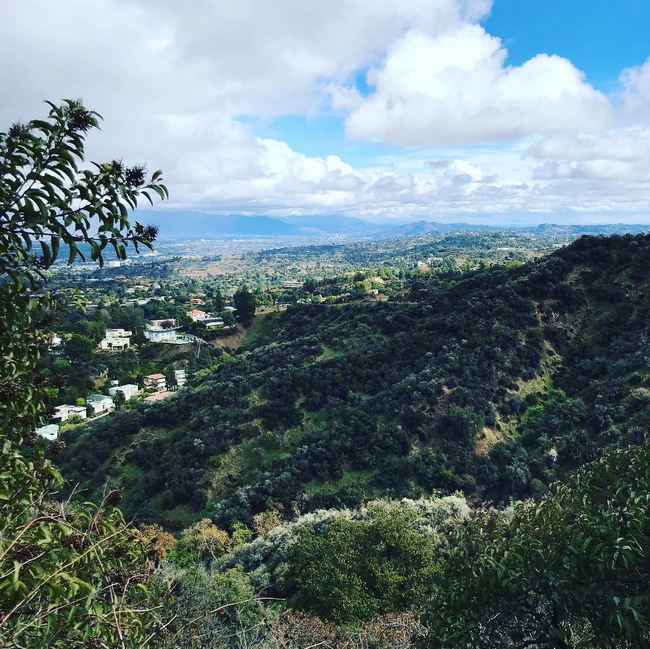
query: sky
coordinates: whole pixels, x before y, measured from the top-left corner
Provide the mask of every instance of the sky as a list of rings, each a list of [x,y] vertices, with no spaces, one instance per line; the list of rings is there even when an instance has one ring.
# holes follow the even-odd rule
[[[650,222],[650,3],[639,0],[352,0],[196,0],[181,3],[176,0],[6,0],[0,4],[0,129],[46,114],[44,99],[79,98],[104,116],[102,130],[89,138],[88,153],[92,160],[121,159],[163,169],[172,199],[160,209],[269,216],[349,215],[377,222],[427,220],[496,224]]]

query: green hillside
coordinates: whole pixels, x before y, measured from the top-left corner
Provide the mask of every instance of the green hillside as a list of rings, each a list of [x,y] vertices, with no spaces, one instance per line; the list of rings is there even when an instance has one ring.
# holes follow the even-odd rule
[[[442,274],[409,286],[404,294],[383,303],[360,302],[341,305],[300,305],[272,316],[250,346],[169,400],[121,413],[65,433],[66,450],[56,459],[71,486],[78,483],[97,495],[107,482],[124,490],[123,506],[126,516],[178,530],[206,515],[230,530],[236,522],[248,526],[257,513],[274,510],[286,519],[315,509],[353,507],[374,498],[415,498],[461,491],[473,502],[488,500],[498,504],[543,493],[549,483],[597,457],[602,448],[640,443],[650,420],[650,235],[585,237],[545,257],[517,267],[494,267],[465,274]]]

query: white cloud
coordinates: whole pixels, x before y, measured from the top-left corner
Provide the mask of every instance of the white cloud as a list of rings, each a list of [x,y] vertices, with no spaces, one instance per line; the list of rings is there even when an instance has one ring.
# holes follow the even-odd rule
[[[650,184],[650,128],[641,126],[617,129],[596,135],[578,134],[559,136],[542,140],[531,149],[531,155],[541,163],[535,171],[535,177],[544,179],[567,178],[590,178],[604,180],[637,182]]]
[[[622,96],[622,114],[627,117],[640,117],[646,121],[650,121],[650,58],[648,58],[643,65],[625,69],[621,74]]]
[[[583,75],[567,59],[540,54],[518,67],[506,67],[507,52],[501,47],[500,40],[487,34],[481,26],[467,24],[435,36],[412,30],[400,39],[390,50],[383,65],[368,74],[368,81],[375,89],[352,113],[347,121],[347,131],[352,137],[374,138],[394,144],[410,146],[478,142],[523,136],[533,132],[578,128],[592,130],[602,128],[612,116],[608,99],[585,82]]]
[[[40,100],[82,96],[87,105],[101,112],[105,119],[101,134],[92,136],[88,149],[90,157],[105,158],[122,154],[128,162],[146,160],[164,169],[174,203],[222,209],[243,204],[288,206],[304,200],[308,190],[314,193],[309,204],[330,203],[333,195],[359,187],[359,176],[334,156],[313,159],[291,150],[285,143],[256,137],[249,126],[237,117],[243,114],[266,118],[285,114],[315,112],[323,102],[336,99],[339,109],[349,108],[356,98],[348,83],[352,76],[383,56],[387,46],[416,24],[431,35],[467,20],[486,16],[492,0],[333,0],[325,4],[314,0],[198,0],[185,4],[170,0],[61,0],[55,3],[23,0],[0,5],[0,84],[5,90],[0,110],[1,124],[40,115],[45,109]]]
[[[128,162],[145,161],[163,169],[173,198],[168,207],[194,208],[221,213],[288,214],[336,212],[375,218],[456,218],[460,215],[511,215],[568,210],[639,210],[650,205],[644,178],[648,173],[648,133],[639,125],[609,130],[603,140],[582,131],[600,128],[612,118],[609,101],[591,87],[567,59],[541,54],[519,67],[508,67],[502,44],[475,24],[490,12],[492,0],[274,0],[194,0],[188,4],[170,0],[23,0],[0,3],[0,129],[17,119],[27,119],[44,114],[43,98],[79,97],[106,117],[102,132],[92,137],[88,150],[92,160],[123,155]],[[349,117],[348,127],[352,135],[417,146],[445,143],[445,148],[394,151],[355,169],[333,151],[309,157],[279,139],[257,137],[248,121],[293,114],[314,115],[333,110]],[[623,112],[628,120],[638,120],[648,104],[648,63],[623,74]],[[364,98],[354,86],[354,78],[369,68],[375,92]],[[456,146],[521,135],[519,140],[485,146]],[[573,133],[554,133],[544,140],[534,133],[573,128]]]

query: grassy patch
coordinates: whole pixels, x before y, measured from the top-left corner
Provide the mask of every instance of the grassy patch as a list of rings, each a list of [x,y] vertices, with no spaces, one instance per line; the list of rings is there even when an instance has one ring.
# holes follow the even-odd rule
[[[313,481],[304,486],[307,497],[312,497],[318,495],[331,495],[346,487],[353,487],[364,488],[378,474],[378,469],[372,470],[360,470],[347,472],[338,480],[325,483]]]

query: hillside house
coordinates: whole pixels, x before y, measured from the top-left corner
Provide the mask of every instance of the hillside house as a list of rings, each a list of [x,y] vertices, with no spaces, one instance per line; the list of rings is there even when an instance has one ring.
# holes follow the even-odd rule
[[[68,404],[63,404],[55,408],[54,419],[58,419],[61,423],[75,416],[84,419],[87,417],[87,411],[86,406],[80,406]]]
[[[115,409],[115,405],[112,398],[110,396],[98,394],[91,394],[86,399],[88,408],[92,416],[95,416],[109,412]]]
[[[187,379],[186,370],[182,369],[175,369],[174,372],[176,383],[178,387],[182,387],[186,385]]]
[[[132,335],[132,331],[121,329],[107,329],[105,337],[99,344],[99,348],[104,351],[123,351],[130,347],[130,338]]]
[[[144,335],[146,339],[152,342],[163,343],[175,343],[177,339],[177,330],[181,327],[176,327],[176,319],[161,319],[159,320],[152,320],[147,323],[147,327],[144,331]]]
[[[146,323],[148,327],[157,328],[172,328],[176,326],[176,320],[173,318],[165,318],[163,319],[150,320]]]
[[[156,392],[144,398],[144,402],[154,402],[163,400],[173,395],[174,393],[170,391],[163,391],[159,392]]]
[[[138,393],[139,389],[137,385],[133,384],[126,384],[122,385],[116,385],[109,388],[109,393],[111,397],[114,397],[117,392],[122,392],[126,401],[127,401]]]
[[[224,326],[224,322],[223,319],[219,318],[213,318],[209,319],[204,322],[206,328],[210,329],[215,328],[219,328]]]
[[[143,380],[145,389],[152,389],[157,392],[161,391],[165,391],[167,388],[165,375],[160,373],[156,373],[149,375],[145,376]]]
[[[50,424],[37,428],[34,432],[38,435],[42,437],[51,441],[56,440],[58,436],[59,428],[58,424]]]
[[[204,321],[211,318],[211,314],[206,312],[199,309],[194,309],[187,312],[186,314],[193,322],[197,322]]]

